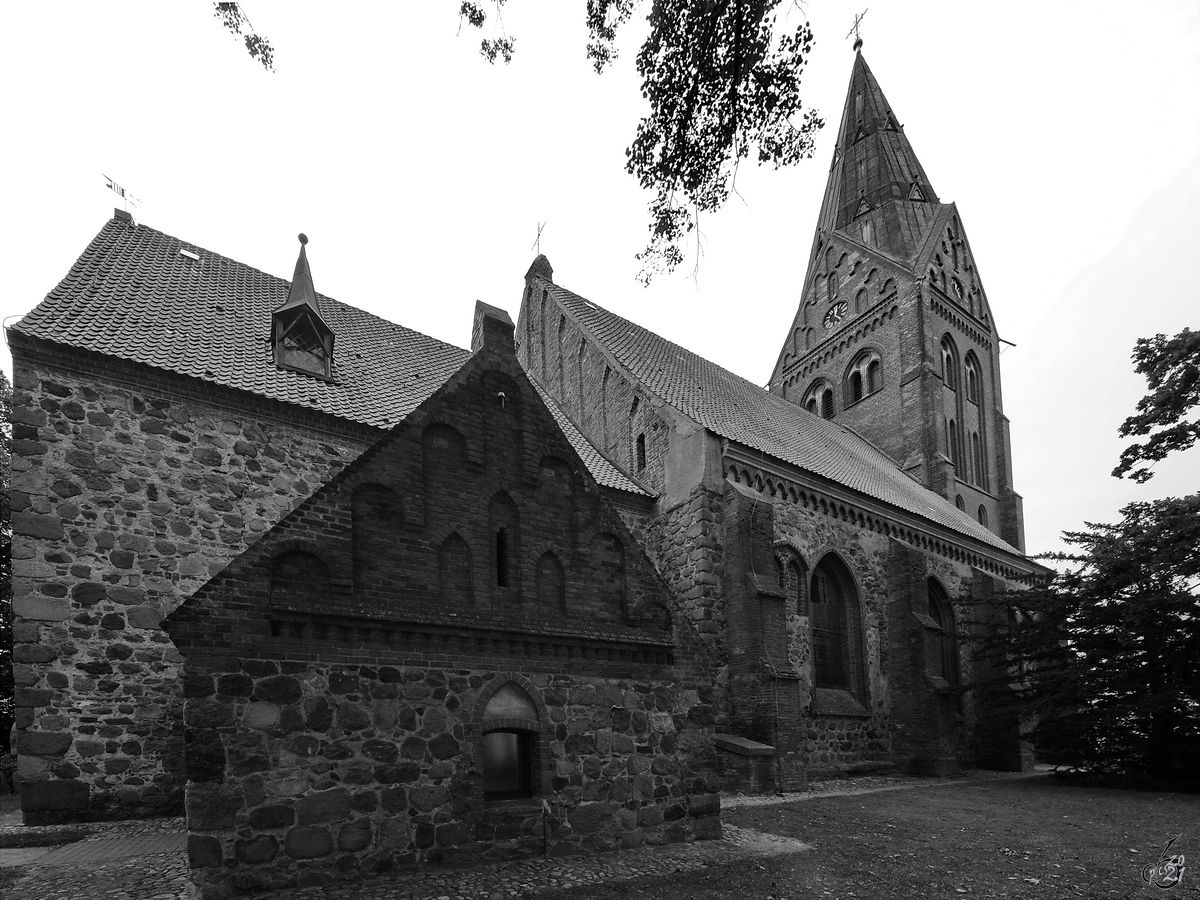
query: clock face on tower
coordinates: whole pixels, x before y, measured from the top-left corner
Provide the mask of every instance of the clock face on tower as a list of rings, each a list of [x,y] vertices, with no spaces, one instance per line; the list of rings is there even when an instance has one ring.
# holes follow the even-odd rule
[[[839,301],[830,307],[826,313],[823,320],[823,324],[826,329],[831,329],[842,322],[845,317],[847,309],[847,304],[843,301]]]

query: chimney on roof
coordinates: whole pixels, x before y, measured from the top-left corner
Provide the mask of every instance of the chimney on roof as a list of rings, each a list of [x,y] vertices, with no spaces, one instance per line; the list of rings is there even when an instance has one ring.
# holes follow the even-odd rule
[[[515,346],[514,341],[515,327],[509,315],[502,309],[477,301],[474,316],[471,347],[473,353],[485,348],[500,353],[515,356]]]
[[[531,265],[525,276],[526,281],[535,278],[542,279],[549,282],[553,282],[553,270],[547,258],[544,254],[539,254]]]

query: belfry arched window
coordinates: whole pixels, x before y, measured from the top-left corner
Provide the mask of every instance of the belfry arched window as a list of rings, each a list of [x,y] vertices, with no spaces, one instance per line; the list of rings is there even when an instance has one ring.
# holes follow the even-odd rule
[[[827,419],[832,419],[835,414],[833,386],[826,379],[820,379],[811,385],[805,395],[802,405],[808,411]]]
[[[882,389],[882,371],[880,354],[872,348],[859,353],[848,367],[845,382],[845,398],[847,404],[852,404]]]

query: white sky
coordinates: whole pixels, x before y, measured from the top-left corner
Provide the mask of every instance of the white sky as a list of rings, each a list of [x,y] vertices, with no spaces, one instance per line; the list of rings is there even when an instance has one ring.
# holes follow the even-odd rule
[[[847,29],[865,4],[864,53],[942,200],[957,201],[1001,335],[1015,344],[1002,354],[1004,405],[1012,424],[1016,487],[1024,496],[1029,551],[1055,549],[1060,531],[1113,519],[1126,501],[1193,492],[1200,486],[1200,450],[1161,463],[1146,487],[1109,477],[1123,444],[1115,430],[1145,390],[1128,359],[1137,337],[1200,327],[1200,295],[1193,274],[1200,238],[1200,5],[1191,0],[969,3],[932,0],[812,0],[789,15],[811,19],[817,38],[803,94],[828,119],[814,159],[780,172],[743,165],[730,207],[702,221],[705,256],[695,280],[689,267],[644,289],[633,282],[646,233],[646,198],[623,170],[624,153],[643,108],[632,63],[645,24],[629,23],[620,60],[601,77],[587,66],[584,0],[511,0],[503,17],[518,50],[512,65],[489,67],[477,54],[480,32],[467,28],[456,38],[458,0],[367,4],[250,0],[243,7],[276,48],[276,75],[267,75],[219,25],[207,1],[8,4],[0,48],[9,213],[0,225],[6,281],[0,312],[7,321],[30,310],[63,275],[121,201],[104,187],[103,171],[139,197],[138,221],[287,279],[304,230],[318,291],[452,343],[467,347],[475,299],[517,312],[538,221],[557,282],[763,385],[795,311],[853,58]]]

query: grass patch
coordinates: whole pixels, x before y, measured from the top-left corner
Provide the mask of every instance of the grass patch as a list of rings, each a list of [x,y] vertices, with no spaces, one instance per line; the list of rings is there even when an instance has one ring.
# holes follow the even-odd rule
[[[1018,898],[1145,898],[1148,892],[1165,897],[1194,896],[1200,877],[1188,870],[1180,887],[1161,892],[1141,881],[1142,866],[1156,863],[1168,839],[1183,833],[1172,852],[1200,856],[1200,797],[1191,794],[1094,788],[1043,776],[1019,780],[930,782],[930,787],[847,796],[816,797],[769,806],[735,808],[722,812],[724,822],[803,840],[816,849],[808,853],[746,861],[708,871],[684,873],[605,886],[605,896],[633,900],[819,900],[826,898]],[[594,895],[594,887],[540,895],[575,900]]]

